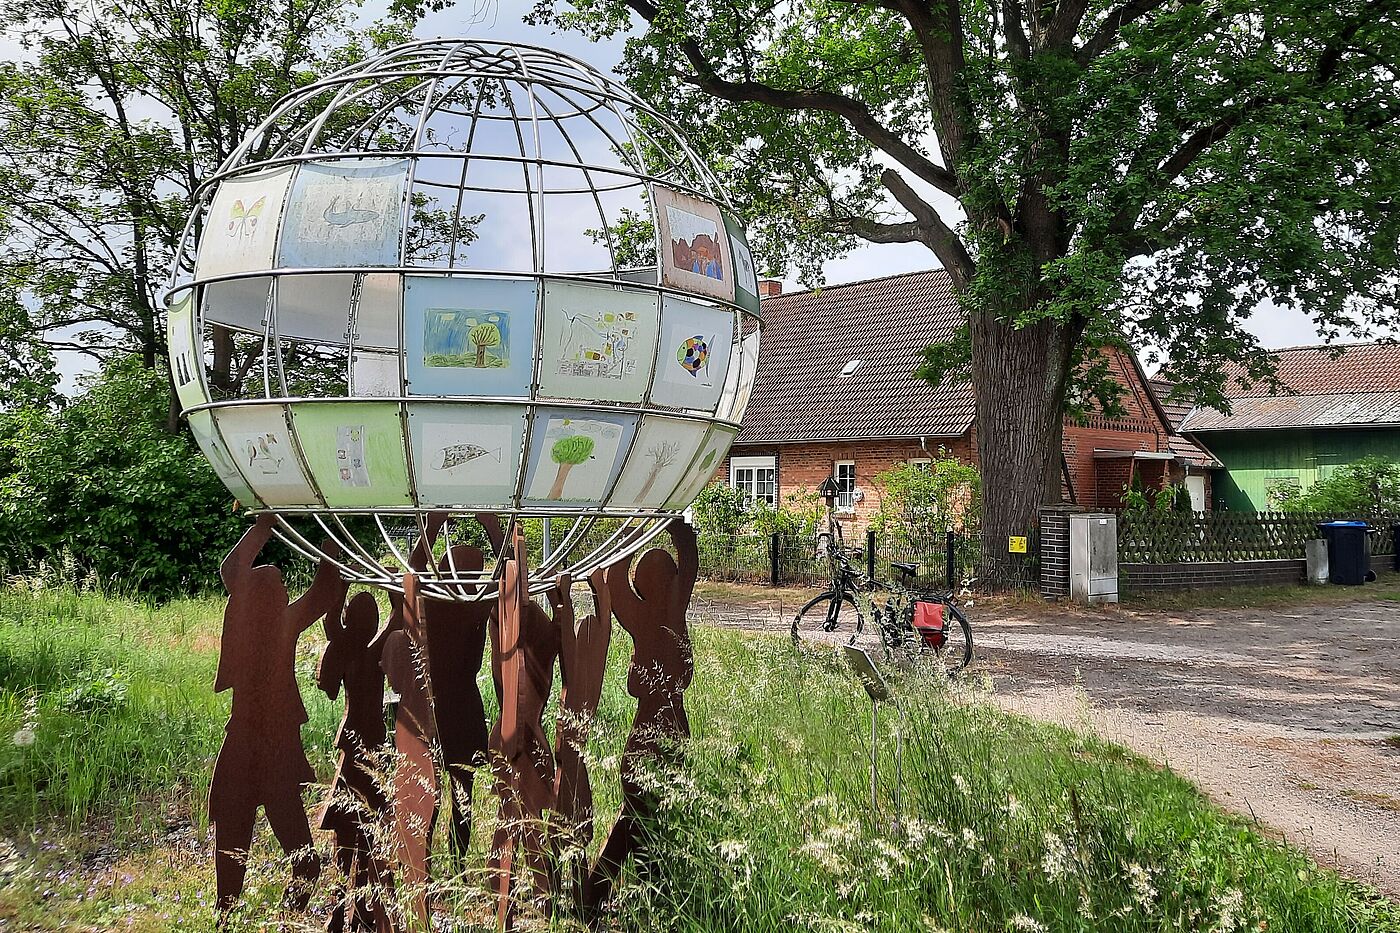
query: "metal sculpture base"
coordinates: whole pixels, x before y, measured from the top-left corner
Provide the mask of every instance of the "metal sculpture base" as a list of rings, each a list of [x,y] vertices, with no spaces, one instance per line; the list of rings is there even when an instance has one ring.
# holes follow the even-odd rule
[[[261,517],[232,551],[221,569],[229,594],[216,690],[234,690],[233,710],[210,790],[221,922],[239,897],[259,804],[294,866],[286,901],[304,910],[321,870],[300,793],[314,778],[299,739],[306,717],[295,680],[295,647],[300,634],[321,618],[327,640],[316,683],[333,700],[345,689],[346,711],[336,737],[340,761],[317,827],[331,832],[338,886],[329,931],[427,929],[430,921],[431,839],[439,809],[450,806],[449,844],[453,874],[462,874],[471,832],[474,773],[489,765],[500,812],[488,862],[498,930],[514,929],[522,913],[547,915],[557,909],[593,917],[609,897],[627,858],[646,858],[646,826],[656,809],[642,772],[673,757],[690,731],[682,697],[694,673],[686,614],[698,568],[694,532],[679,521],[669,527],[678,559],[657,548],[641,556],[634,579],[629,558],[588,577],[597,611],[578,621],[568,573],[548,588],[549,612],[531,600],[527,548],[518,529],[507,549],[495,515],[476,516],[503,560],[497,601],[451,602],[422,598],[418,578],[428,570],[445,516],[433,515],[402,579],[403,596],[390,593],[392,612],[382,631],[374,597],[360,592],[346,606],[347,588],[327,562],[320,566],[310,590],[290,605],[277,568],[252,564],[271,534],[271,518]],[[590,866],[584,856],[594,835],[593,800],[585,753],[603,686],[614,615],[634,641],[627,688],[638,704],[622,764],[623,805],[597,857]],[[499,715],[489,731],[477,682],[488,634]],[[482,551],[458,544],[441,562],[454,567],[483,567]],[[561,681],[553,745],[542,722],[553,691],[556,661]],[[390,757],[383,711],[385,680],[397,695]]]

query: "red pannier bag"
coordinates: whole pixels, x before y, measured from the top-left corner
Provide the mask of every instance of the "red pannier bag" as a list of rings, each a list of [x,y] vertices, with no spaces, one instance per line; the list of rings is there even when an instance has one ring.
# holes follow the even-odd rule
[[[946,641],[946,631],[944,619],[944,607],[943,603],[915,601],[913,625],[927,647],[937,650],[941,649]]]

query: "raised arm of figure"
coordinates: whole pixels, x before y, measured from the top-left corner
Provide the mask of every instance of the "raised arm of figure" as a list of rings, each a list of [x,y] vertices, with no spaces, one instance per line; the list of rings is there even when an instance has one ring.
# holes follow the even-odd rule
[[[606,568],[606,582],[611,604],[619,620],[623,622],[625,628],[631,622],[639,618],[644,609],[643,601],[634,591],[631,578],[631,569],[632,559],[630,555]]]
[[[231,594],[252,568],[258,555],[271,537],[276,518],[268,512],[260,515],[225,558],[220,569],[221,580]]]
[[[333,561],[341,556],[340,548],[331,540],[322,541],[321,550],[329,559],[323,559],[318,566],[311,586],[290,605],[288,612],[296,631],[301,632],[344,603],[348,586]]]
[[[699,564],[696,532],[693,527],[678,517],[669,523],[668,529],[677,554],[678,580],[676,598],[682,610],[689,605],[698,576]]]

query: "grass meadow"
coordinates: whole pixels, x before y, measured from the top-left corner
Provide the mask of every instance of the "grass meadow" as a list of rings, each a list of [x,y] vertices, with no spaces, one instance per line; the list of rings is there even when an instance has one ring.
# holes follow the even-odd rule
[[[1400,931],[1397,905],[1325,870],[1212,806],[1190,784],[1118,747],[996,711],[973,686],[949,688],[936,673],[907,673],[898,680],[898,701],[882,713],[880,806],[871,808],[869,780],[869,705],[862,690],[827,649],[795,649],[783,639],[704,628],[695,631],[696,677],[687,698],[694,735],[680,767],[655,775],[661,808],[650,869],[628,874],[603,925],[625,931],[1288,931]],[[0,590],[0,928],[157,931],[212,928],[213,880],[204,799],[229,700],[211,693],[222,607],[216,599],[183,599],[159,607],[68,590]],[[629,639],[620,630],[590,753],[603,830],[618,806],[618,758],[634,708],[624,686]],[[319,930],[318,917],[282,914],[278,902],[287,867],[264,837],[252,855],[242,927]],[[320,780],[333,774],[332,736],[340,711],[311,684],[319,642],[308,636],[298,657],[299,675],[310,718],[303,736]],[[491,929],[479,868],[451,878],[445,853],[437,866],[439,903],[460,919],[442,929]],[[478,780],[476,810],[489,830],[491,800]],[[902,782],[896,783],[895,732],[903,734]],[[555,917],[540,928],[578,929],[571,917]],[[318,903],[331,897],[328,867]]]

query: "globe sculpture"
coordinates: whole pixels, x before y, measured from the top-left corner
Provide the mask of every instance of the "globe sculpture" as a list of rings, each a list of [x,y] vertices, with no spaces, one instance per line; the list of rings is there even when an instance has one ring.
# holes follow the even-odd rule
[[[743,226],[714,176],[667,121],[617,82],[576,59],[546,49],[468,40],[427,40],[404,45],[315,82],[285,98],[203,187],[180,246],[167,300],[169,353],[177,395],[199,445],[231,493],[252,511],[276,513],[276,535],[307,558],[332,560],[345,580],[398,589],[413,541],[422,539],[431,513],[451,513],[442,550],[473,513],[494,512],[508,525],[546,518],[554,532],[530,586],[539,594],[562,569],[579,578],[642,547],[689,504],[723,461],[749,401],[759,346],[758,285]],[[429,567],[420,586],[429,598],[471,600],[494,597],[498,571]]]

